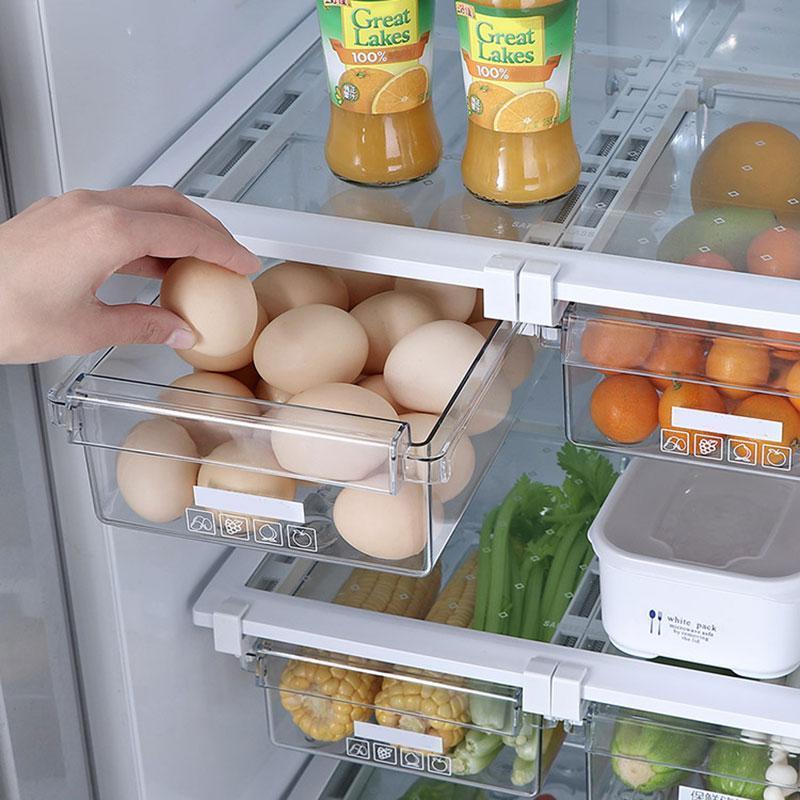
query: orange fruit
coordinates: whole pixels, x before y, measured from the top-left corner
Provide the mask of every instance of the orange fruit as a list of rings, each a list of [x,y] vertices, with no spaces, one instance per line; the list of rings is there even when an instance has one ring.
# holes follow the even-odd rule
[[[714,252],[710,251],[708,252],[698,252],[691,255],[683,261],[684,264],[715,269],[730,271],[735,269],[732,263],[725,257]]]
[[[782,423],[783,429],[781,444],[787,447],[800,438],[800,415],[790,401],[783,397],[775,395],[754,394],[740,402],[736,407],[733,413],[739,416],[759,419],[776,421]]]
[[[586,360],[595,365],[613,369],[627,369],[641,366],[647,358],[656,340],[657,330],[645,324],[634,324],[611,320],[591,320],[587,323],[581,339],[581,353]],[[644,319],[641,314],[631,312],[625,316]]]
[[[706,363],[706,375],[713,380],[725,384],[754,388],[764,386],[769,378],[771,366],[768,349],[763,345],[736,339],[718,338],[714,342],[707,356]],[[741,399],[754,392],[741,389],[736,389],[729,386],[720,386],[719,391],[732,398]]]
[[[495,116],[494,125],[494,130],[516,133],[529,133],[550,128],[555,125],[559,114],[560,106],[558,96],[550,89],[543,88],[533,90],[514,96],[502,105]]]
[[[655,344],[644,363],[644,368],[649,372],[673,377],[669,378],[650,377],[651,381],[660,389],[664,390],[673,383],[673,378],[699,376],[703,374],[705,356],[703,340],[698,336],[671,331],[663,331],[658,334]]]
[[[373,101],[378,90],[392,79],[392,74],[386,70],[369,67],[359,67],[346,70],[340,77],[337,87],[342,100],[342,108],[359,113],[370,113]]]
[[[800,362],[796,362],[791,368],[785,378],[785,390],[791,395],[796,395],[788,398],[795,408],[800,410]]]
[[[473,81],[469,88],[467,95],[467,107],[470,120],[484,127],[492,129],[495,118],[500,107],[515,97],[514,93],[502,86],[496,84],[480,81]]]
[[[650,381],[640,376],[630,375],[612,375],[603,379],[595,388],[592,394],[590,404],[590,412],[593,422],[601,433],[613,441],[626,444],[638,443],[648,438],[656,428],[658,423],[658,394]]]
[[[392,78],[379,88],[372,103],[371,111],[376,114],[402,112],[422,104],[427,99],[429,87],[429,79],[427,69],[423,66],[419,65],[410,68]]]
[[[708,385],[686,382],[673,382],[663,393],[659,401],[658,410],[658,417],[661,427],[682,430],[689,430],[676,427],[672,422],[672,409],[677,407],[721,413],[726,413],[726,407],[724,399],[716,389]],[[701,432],[690,429],[689,433]]]
[[[791,363],[779,362],[775,367],[769,382],[769,386],[773,388],[786,391],[787,387],[787,381],[789,373],[793,366]]]
[[[795,361],[800,360],[800,334],[791,333],[771,330],[763,330],[761,333],[764,338],[779,341],[786,346],[779,348],[772,348],[772,354],[777,358],[788,361]],[[796,347],[792,345],[796,342]]]
[[[762,232],[752,240],[747,252],[747,266],[749,273],[794,279],[800,278],[800,232],[780,225]]]

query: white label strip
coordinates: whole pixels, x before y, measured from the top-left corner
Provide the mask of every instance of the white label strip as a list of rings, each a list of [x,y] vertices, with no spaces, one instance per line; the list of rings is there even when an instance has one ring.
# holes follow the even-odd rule
[[[681,785],[679,788],[678,800],[744,800],[743,798],[726,794],[715,792],[700,788],[685,786]]]
[[[382,742],[399,746],[406,749],[419,750],[441,754],[445,753],[441,737],[434,736],[381,726],[373,723],[354,721],[354,734],[358,737]]]
[[[193,486],[195,505],[227,512],[236,512],[248,515],[297,523],[305,523],[305,513],[303,504],[298,502],[200,486]]]
[[[695,430],[702,432],[734,436],[770,442],[780,443],[783,438],[783,426],[781,422],[687,408],[673,407],[671,421],[673,427]]]

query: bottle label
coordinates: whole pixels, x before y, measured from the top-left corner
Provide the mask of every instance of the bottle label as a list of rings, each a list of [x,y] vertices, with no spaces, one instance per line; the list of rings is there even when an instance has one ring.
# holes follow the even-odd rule
[[[466,0],[455,4],[462,55],[469,121],[491,130],[516,133],[529,133],[545,130],[570,119],[572,61],[578,0],[566,0],[528,10],[498,8]]]
[[[430,95],[433,49],[430,43],[434,12],[434,0],[317,0],[331,99],[337,106],[357,113],[380,114],[407,111],[427,101]]]

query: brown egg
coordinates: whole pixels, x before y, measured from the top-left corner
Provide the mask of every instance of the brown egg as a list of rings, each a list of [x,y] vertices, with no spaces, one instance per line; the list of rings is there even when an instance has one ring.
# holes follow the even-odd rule
[[[253,392],[260,379],[254,364],[251,362],[245,366],[237,370],[226,373],[228,375],[243,384]]]
[[[428,536],[428,517],[423,488],[420,484],[405,483],[396,495],[387,494],[351,488],[346,488],[338,494],[333,509],[333,520],[340,535],[355,549],[374,558],[394,561],[411,557],[419,553],[424,549]]]
[[[179,389],[189,389],[203,394],[165,390],[161,392],[160,399],[164,402],[201,412],[205,411],[238,414],[258,413],[258,408],[237,398],[254,398],[253,393],[245,386],[234,378],[220,373],[206,372],[196,372],[181,377],[172,382],[170,386]],[[205,455],[231,437],[230,430],[223,424],[198,420],[176,418],[176,422],[185,428],[194,441],[201,455]]]
[[[432,300],[441,318],[464,322],[471,316],[476,302],[477,292],[475,288],[451,285],[404,278],[398,278],[395,283],[395,289],[402,291],[413,292],[421,294]]]
[[[248,368],[252,363],[253,351],[256,339],[268,322],[268,318],[263,306],[259,303],[257,309],[258,314],[256,327],[253,334],[247,344],[242,348],[226,356],[214,356],[204,355],[192,349],[176,351],[177,355],[197,370],[204,371],[228,373]]]
[[[476,455],[474,447],[466,435],[462,435],[452,452],[444,455],[441,460],[448,465],[443,469],[447,475],[447,481],[440,483],[433,483],[432,488],[433,493],[443,504],[459,495],[468,485],[474,472],[476,464]],[[435,415],[419,413],[408,413],[400,416],[401,421],[405,421],[411,426],[411,443],[418,444],[426,442],[434,427],[440,419]]]
[[[419,327],[401,339],[392,350],[385,364],[384,377],[390,392],[401,404],[416,411],[439,414],[444,411],[483,347],[484,340],[480,333],[464,323],[447,320],[438,320]]]
[[[284,470],[301,476],[336,481],[351,481],[363,479],[378,469],[388,459],[388,448],[369,444],[369,440],[387,436],[388,429],[384,423],[374,423],[371,418],[386,420],[397,420],[397,414],[389,403],[378,395],[362,387],[343,383],[329,383],[306,390],[292,397],[289,404],[303,408],[286,407],[271,414],[277,420],[295,425],[297,431],[274,429],[271,437],[273,452]],[[357,416],[337,420],[319,412],[321,409]],[[339,426],[339,437],[327,437],[318,431]]]
[[[502,374],[495,378],[480,401],[467,425],[467,433],[471,436],[482,434],[494,428],[506,419],[512,403],[512,390]]]
[[[227,357],[246,348],[255,330],[258,319],[258,304],[253,286],[247,277],[235,273],[220,266],[194,258],[182,258],[174,262],[167,272],[162,282],[160,299],[162,306],[174,312],[191,326],[198,340],[191,350],[202,356]],[[183,351],[182,356],[187,359],[188,351]]]
[[[116,477],[120,493],[127,504],[139,517],[154,523],[166,523],[179,518],[194,503],[193,490],[199,467],[197,462],[124,451],[117,456]],[[121,446],[126,449],[170,454],[184,458],[194,459],[199,458],[197,448],[185,429],[171,420],[160,419],[142,421],[132,429]]]
[[[502,369],[502,375],[514,389],[521,385],[527,378],[531,372],[538,349],[538,340],[531,338],[519,336],[510,344]],[[490,320],[485,320],[480,322],[474,323],[470,326],[474,328],[486,339],[498,323]]]
[[[264,381],[260,379],[255,388],[255,396],[260,399],[270,402],[279,403],[285,403],[289,401],[293,394],[275,388]]]
[[[350,308],[353,308],[371,296],[393,289],[395,279],[391,276],[351,270],[337,269],[336,274],[342,278],[348,289]]]
[[[298,262],[288,261],[276,265],[265,271],[255,280],[253,285],[259,300],[266,310],[271,321],[288,310],[306,305],[317,304],[331,305],[346,310],[350,307],[347,287],[341,277],[333,270],[324,267]]]
[[[317,385],[334,382],[352,382],[362,373],[369,347],[367,335],[359,322],[349,314],[335,306],[313,304],[289,310],[268,324],[258,339],[254,351],[254,363],[263,380],[278,389],[295,394]]]
[[[237,468],[242,466],[280,471],[281,468],[269,447],[252,439],[234,439],[221,444],[206,456],[208,460],[221,462],[232,466],[223,466],[219,464],[204,463],[200,468],[197,479],[197,485],[212,488],[286,500],[291,500],[295,497],[297,485],[294,479],[287,477]]]
[[[410,411],[401,405],[393,398],[386,385],[385,380],[382,374],[367,376],[358,380],[357,385],[367,389],[379,395],[389,402],[398,414],[403,414]]]
[[[363,371],[369,374],[381,373],[390,351],[404,336],[422,325],[440,318],[436,308],[431,300],[419,294],[394,290],[372,296],[351,310],[351,314],[363,326],[369,341],[369,352]]]

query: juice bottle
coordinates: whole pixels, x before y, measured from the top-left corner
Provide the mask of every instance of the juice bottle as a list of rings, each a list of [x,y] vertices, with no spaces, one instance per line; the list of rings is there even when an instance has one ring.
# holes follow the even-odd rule
[[[317,0],[331,99],[331,117],[325,152],[327,161],[334,174],[346,180],[369,185],[394,185],[419,179],[433,171],[439,163],[442,146],[431,103],[431,85],[433,50],[430,40],[433,23],[435,0]]]
[[[572,132],[570,115],[572,59],[578,0],[465,0],[455,2],[467,95],[468,120],[466,145],[462,163],[462,176],[465,186],[478,197],[501,203],[522,205],[546,201],[566,194],[576,186],[580,171],[580,161]]]

